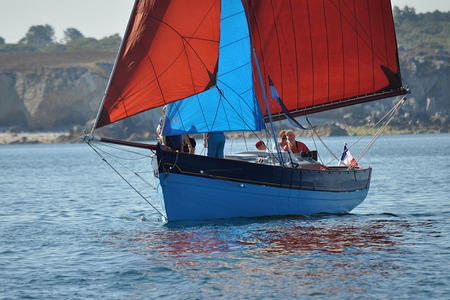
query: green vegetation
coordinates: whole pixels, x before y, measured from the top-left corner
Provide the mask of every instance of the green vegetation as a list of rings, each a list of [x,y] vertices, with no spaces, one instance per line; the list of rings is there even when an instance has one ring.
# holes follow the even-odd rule
[[[345,128],[349,136],[355,136],[376,135],[379,128],[379,127],[376,128],[364,126],[346,126]],[[410,128],[405,128],[401,129],[395,127],[387,126],[383,132],[384,136],[385,135],[408,134],[414,132],[414,130]]]
[[[94,38],[85,37],[80,31],[74,28],[67,28],[64,33],[64,39],[60,42],[55,41],[55,32],[52,26],[47,24],[45,25],[35,25],[30,27],[24,38],[23,38],[16,44],[6,44],[1,36],[0,39],[0,54],[5,53],[34,53],[38,52],[42,53],[72,51],[117,51],[121,41],[121,37],[117,34],[112,35],[98,40]]]
[[[19,44],[33,45],[39,48],[43,48],[48,46],[54,42],[55,36],[55,32],[52,26],[47,24],[45,25],[39,25],[31,26],[25,37],[20,40]]]
[[[7,44],[4,39],[0,36],[0,53],[48,52],[63,51],[81,51],[85,50],[90,51],[117,51],[121,41],[121,37],[117,34],[112,35],[98,40],[94,38],[86,37],[76,28],[67,28],[64,33],[64,39],[60,42],[55,41],[54,28],[47,24],[45,25],[37,25],[31,26],[25,36],[16,44]],[[408,48],[419,48],[450,49],[450,12],[445,12],[435,11],[431,13],[423,13],[417,14],[414,8],[406,6],[402,9],[396,6],[394,8],[394,18],[396,26],[397,37],[399,45]]]
[[[396,6],[394,8],[394,17],[396,28],[397,38],[399,45],[408,48],[421,48],[450,49],[450,12],[444,12],[436,11],[429,13],[424,13],[416,14],[415,9],[411,7],[406,6],[402,9]]]

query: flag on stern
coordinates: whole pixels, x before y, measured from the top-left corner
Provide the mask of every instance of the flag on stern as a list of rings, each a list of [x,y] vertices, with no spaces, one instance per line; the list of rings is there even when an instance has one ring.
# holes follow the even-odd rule
[[[344,144],[344,149],[339,164],[341,164],[341,163],[348,166],[356,168],[358,167],[358,163],[357,162],[353,157],[347,147],[347,143]]]

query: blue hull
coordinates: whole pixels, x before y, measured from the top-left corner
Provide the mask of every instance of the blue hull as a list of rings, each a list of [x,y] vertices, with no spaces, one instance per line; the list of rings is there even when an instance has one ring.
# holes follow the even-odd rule
[[[328,213],[333,214],[348,213],[363,201],[367,195],[370,183],[371,168],[349,170],[345,168],[332,167],[328,168],[293,168],[247,162],[230,159],[223,159],[165,151],[157,148],[158,166],[158,176],[161,187],[161,199],[168,221],[200,220],[241,217],[277,216],[292,215],[310,215],[320,213]]]
[[[329,213],[336,214],[349,212],[363,201],[368,193],[368,189],[348,192],[330,192],[290,189],[235,182],[217,179],[203,178],[186,175],[170,174],[166,177],[160,175],[160,182],[162,190],[162,199],[167,219],[171,221],[217,219],[222,218],[297,215],[310,215],[320,213]]]

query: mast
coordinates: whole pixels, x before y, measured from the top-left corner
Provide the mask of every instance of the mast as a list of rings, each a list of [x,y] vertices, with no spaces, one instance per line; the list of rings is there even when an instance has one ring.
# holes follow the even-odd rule
[[[259,64],[256,53],[254,47],[253,49],[253,55],[255,60],[255,64],[257,68],[258,74],[258,76],[260,83],[263,95],[264,95],[264,99],[268,113],[268,117],[270,122],[270,125],[275,144],[277,151],[278,156],[280,161],[282,165],[284,164],[277,140],[276,141],[276,136],[271,115],[266,92],[263,81]]]

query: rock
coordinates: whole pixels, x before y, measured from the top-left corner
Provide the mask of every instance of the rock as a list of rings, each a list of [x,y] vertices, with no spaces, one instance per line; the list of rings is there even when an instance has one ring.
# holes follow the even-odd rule
[[[0,73],[0,126],[11,126],[27,127],[28,125],[29,114],[24,104],[23,100],[16,89],[16,74],[9,72]]]
[[[321,137],[332,136],[348,136],[348,132],[338,124],[332,123],[321,125],[314,127],[314,131]],[[302,130],[300,131],[296,131],[296,135],[299,136],[313,136],[314,132],[310,130],[306,131]]]
[[[23,131],[23,128],[20,126],[10,126],[7,130],[6,132],[8,133],[12,133],[13,135]]]
[[[13,127],[17,131],[68,131],[67,137],[61,136],[62,141],[79,141],[80,132],[85,127],[90,130],[104,92],[113,64],[115,53],[89,52],[80,52],[74,53],[58,52],[56,53],[42,53],[0,54],[0,127]],[[450,56],[447,50],[437,51],[404,49],[400,53],[400,62],[404,84],[412,87],[408,100],[391,124],[400,128],[420,128],[425,131],[429,129],[435,131],[437,125],[448,131],[450,82],[449,78],[450,68]],[[341,123],[347,126],[363,126],[376,123],[392,108],[396,100],[386,99],[315,114],[321,120],[321,124]],[[119,138],[150,139],[154,138],[154,133],[161,111],[157,109],[94,131],[97,134]],[[324,135],[347,135],[344,126],[327,125],[322,128]]]

